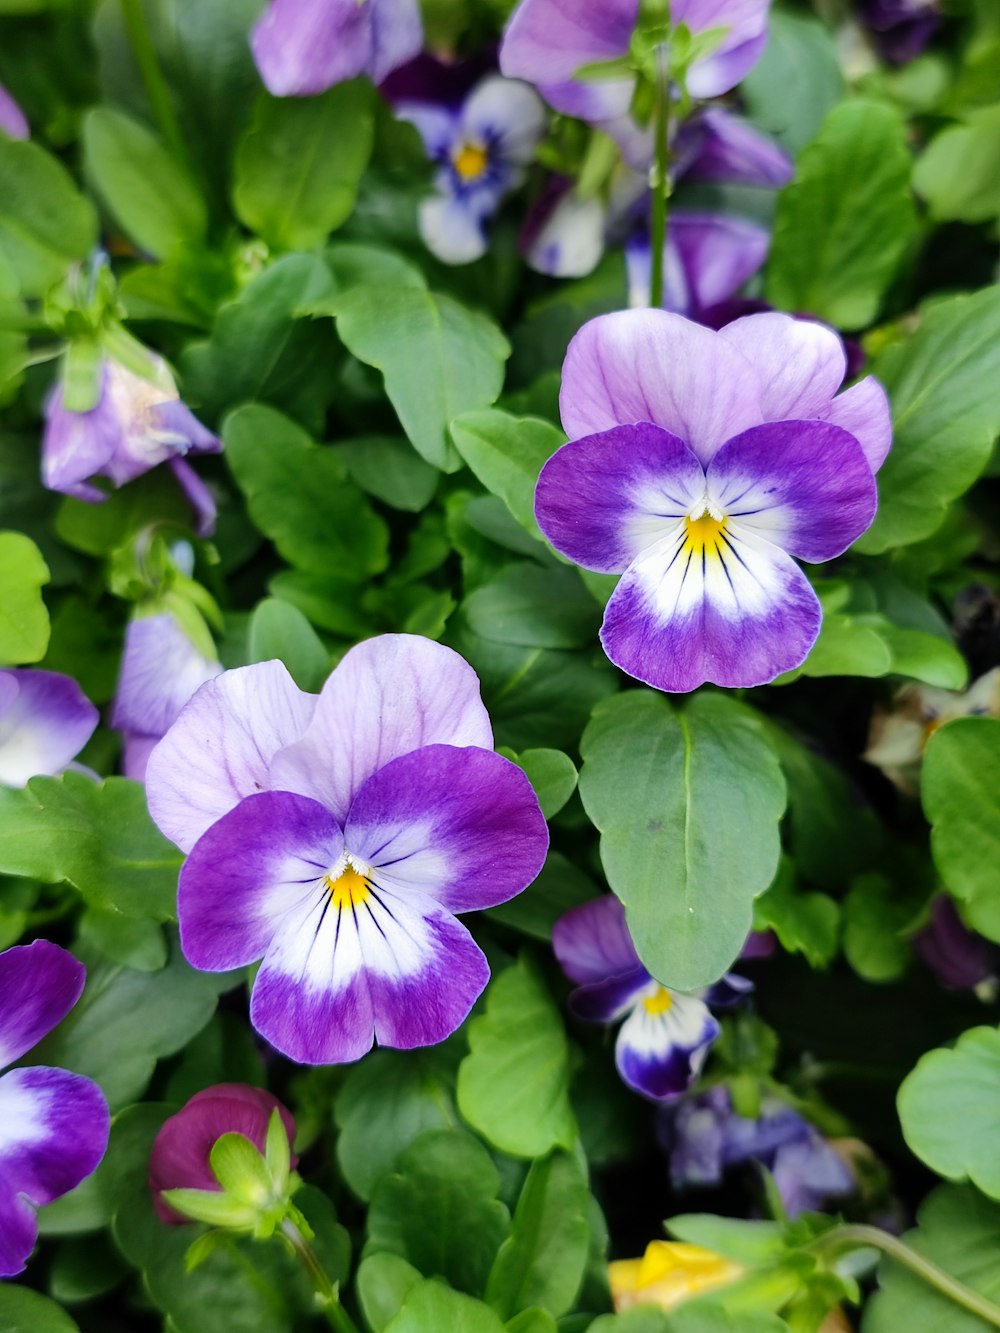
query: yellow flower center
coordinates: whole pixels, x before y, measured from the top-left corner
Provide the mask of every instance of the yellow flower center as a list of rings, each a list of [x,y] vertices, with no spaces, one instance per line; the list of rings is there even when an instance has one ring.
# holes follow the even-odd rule
[[[643,1004],[647,1012],[652,1015],[658,1015],[669,1011],[673,1004],[673,997],[667,989],[661,986],[654,994],[644,999]]]
[[[353,909],[364,903],[370,894],[370,884],[368,879],[349,864],[335,879],[328,874],[324,879],[331,896],[333,906],[338,910]]]
[[[725,516],[716,517],[706,511],[697,517],[686,516],[684,520],[685,530],[685,538],[684,549],[696,556],[721,556],[727,522]]]
[[[467,182],[475,180],[484,173],[488,163],[488,153],[486,148],[480,144],[466,143],[453,154],[452,159],[454,168],[461,180]]]

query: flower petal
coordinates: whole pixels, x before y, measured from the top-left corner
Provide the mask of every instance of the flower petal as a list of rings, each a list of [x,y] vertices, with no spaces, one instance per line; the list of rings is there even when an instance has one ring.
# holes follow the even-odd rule
[[[391,761],[365,782],[352,805],[344,833],[345,845],[352,854],[373,866],[379,883],[402,892],[416,891],[441,903],[450,912],[481,910],[506,901],[524,889],[542,869],[548,846],[548,830],[531,785],[521,769],[491,750],[430,745]]]
[[[888,454],[892,440],[892,425],[890,405],[884,388],[874,377],[868,376],[836,396],[822,415],[823,419],[846,430],[858,440],[874,473],[878,470]]]
[[[725,29],[725,36],[706,56],[695,61],[688,73],[686,84],[687,91],[696,99],[702,100],[717,96],[735,87],[750,70],[762,53],[767,41],[767,24],[770,0],[673,0],[671,19],[674,24],[684,23],[695,34],[712,29]]]
[[[194,514],[195,520],[195,530],[198,536],[206,538],[213,534],[217,515],[217,506],[211,491],[187,460],[180,456],[169,459],[167,465],[173,474]]]
[[[643,551],[664,535],[705,493],[705,474],[696,457],[678,437],[658,427],[643,423],[618,427],[566,443],[546,462],[538,479],[534,509],[541,529],[555,548],[583,567],[605,573],[622,572]]]
[[[60,673],[23,668],[0,671],[3,688],[0,698],[0,784],[22,788],[33,775],[58,775],[69,765],[93,734],[99,719],[98,711],[83,693],[74,679]]]
[[[627,569],[608,603],[600,638],[610,659],[628,674],[666,692],[686,692],[707,681],[733,689],[763,684],[802,663],[816,640],[822,619],[818,599],[799,568],[781,549],[749,533],[736,537],[732,530],[712,550],[693,549],[680,526],[677,536],[652,548]]]
[[[305,732],[316,705],[316,697],[300,691],[280,661],[270,661],[224,672],[199,688],[150,757],[146,775],[147,797],[151,814],[161,830],[183,850],[189,851],[205,830],[247,795],[274,788],[268,774],[271,761],[278,751],[296,742]]]
[[[532,207],[521,231],[519,247],[528,265],[535,271],[556,277],[581,277],[593,272],[604,251],[605,243],[606,207],[597,197],[580,198],[568,177],[551,177]]]
[[[446,160],[456,140],[458,124],[457,115],[452,108],[425,102],[398,101],[394,107],[396,117],[413,125],[420,135],[427,153],[432,160]]]
[[[106,468],[122,443],[124,429],[109,387],[106,364],[102,371],[101,393],[97,403],[91,410],[83,412],[71,411],[64,406],[62,385],[57,383],[46,403],[41,468],[43,484],[47,487],[85,500],[99,502],[105,498],[105,492],[86,482]]]
[[[727,442],[712,461],[707,474],[709,496],[728,518],[730,531],[740,536],[750,533],[775,544],[795,556],[813,562],[825,561],[842,553],[871,525],[878,504],[874,477],[857,440],[841,428],[817,421],[779,421],[756,427]]]
[[[176,397],[153,405],[148,412],[148,423],[152,432],[159,436],[173,437],[179,452],[185,454],[216,454],[222,452],[222,441],[200,422],[185,404]]]
[[[323,802],[343,826],[356,793],[370,776],[394,758],[432,744],[493,748],[493,737],[489,717],[481,700],[478,676],[457,652],[418,635],[392,634],[369,639],[348,651],[324,685],[308,735],[273,758],[268,786],[303,793]]]
[[[358,4],[356,0],[272,0],[252,31],[251,46],[258,71],[269,92],[276,96],[309,96],[321,93],[335,84],[358,76],[368,71],[372,56],[372,3]]]
[[[790,158],[774,140],[743,119],[721,108],[711,107],[690,118],[679,128],[675,156],[680,158],[675,169],[678,176],[689,182],[701,181],[748,184],[779,189],[792,179],[794,169]]]
[[[719,1025],[702,1002],[694,997],[671,992],[667,1009],[651,1008],[642,1000],[620,1029],[616,1045],[616,1065],[621,1076],[628,1086],[653,1100],[670,1100],[682,1094],[700,1070],[711,1045],[719,1033]]]
[[[627,928],[624,906],[614,895],[608,894],[580,905],[564,915],[555,923],[552,936],[553,949],[562,969],[570,979],[584,985],[600,983],[610,978],[632,973],[641,965]]]
[[[569,996],[568,1005],[573,1014],[584,1021],[608,1024],[614,1022],[632,1009],[643,991],[649,987],[650,977],[646,969],[640,966],[627,973],[622,973],[604,980],[577,987]]]
[[[692,311],[697,312],[730,298],[761,268],[767,256],[770,240],[768,231],[751,220],[719,214],[677,212],[671,218],[669,242],[676,249],[685,278]]]
[[[531,161],[536,146],[545,128],[546,114],[543,104],[533,89],[524,82],[495,75],[484,79],[473,91],[464,105],[461,115],[461,133],[469,141],[490,146],[503,161],[522,165]]]
[[[764,419],[769,421],[825,416],[831,401],[843,381],[846,369],[846,355],[840,337],[826,325],[776,312],[766,312],[737,319],[720,330],[719,336],[741,352],[756,370]]]
[[[211,826],[196,843],[181,870],[178,893],[178,914],[183,951],[190,964],[205,971],[224,971],[254,963],[264,955],[284,916],[301,902],[312,899],[325,874],[335,866],[344,848],[340,829],[328,811],[316,801],[293,793],[271,791],[249,796]]]
[[[564,364],[560,404],[563,425],[571,439],[598,433],[619,425],[650,422],[680,437],[705,465],[726,439],[764,420],[759,406],[757,377],[747,359],[720,335],[669,312],[657,310],[632,310],[597,317],[584,325],[571,341]]]
[[[4,1068],[22,1057],[47,1035],[73,1008],[83,991],[86,974],[84,966],[72,954],[47,940],[39,939],[30,944],[14,946],[0,953],[0,1068]]]
[[[0,131],[15,139],[27,139],[29,135],[29,125],[21,109],[14,99],[4,87],[0,84]]]
[[[484,226],[484,212],[470,196],[449,196],[435,195],[419,203],[419,221],[421,236],[428,248],[435,257],[448,264],[461,264],[473,262],[484,254],[487,244]],[[486,215],[492,212],[492,208],[487,210]]]
[[[368,72],[373,82],[378,85],[394,70],[420,54],[423,44],[423,28],[419,0],[369,0],[371,31],[371,54]]]
[[[132,619],[127,627],[120,675],[110,724],[117,729],[159,737],[165,734],[199,686],[221,673],[221,664],[204,656],[170,613]]]

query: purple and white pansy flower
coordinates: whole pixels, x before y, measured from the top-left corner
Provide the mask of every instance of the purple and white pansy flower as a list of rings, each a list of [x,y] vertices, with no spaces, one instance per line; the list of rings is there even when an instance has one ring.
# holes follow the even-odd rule
[[[23,1271],[37,1238],[36,1209],[66,1194],[94,1171],[106,1153],[111,1118],[101,1089],[89,1078],[57,1068],[23,1065],[0,1076],[0,1279]],[[70,953],[45,939],[13,947],[0,954],[0,1069],[20,1060],[66,1016],[79,999],[85,984],[85,968]]]
[[[871,376],[838,394],[847,365],[842,342],[829,327],[774,313],[750,315],[715,332],[662,310],[634,310],[599,317],[584,326],[570,344],[564,364],[559,407],[569,441],[542,467],[534,507],[542,531],[556,549],[586,569],[622,576],[606,607],[601,639],[609,658],[627,673],[665,691],[686,692],[707,681],[730,688],[760,685],[802,664],[818,636],[822,617],[817,596],[793,557],[816,563],[838,557],[871,523],[878,503],[874,475],[891,445],[888,398]]]
[[[752,988],[751,982],[730,973],[710,988],[694,993],[682,993],[663,986],[654,979],[640,961],[627,928],[624,908],[617,898],[609,894],[576,907],[557,921],[553,931],[553,949],[563,970],[577,985],[568,1002],[573,1013],[587,1021],[609,1024],[623,1020],[616,1042],[616,1067],[625,1084],[652,1100],[667,1101],[682,1095],[700,1071],[709,1050],[721,1030],[709,1006],[725,1008],[739,1002]]]
[[[487,960],[455,914],[495,906],[522,891],[540,871],[547,852],[548,830],[531,786],[521,769],[493,751],[492,730],[474,671],[454,651],[417,635],[387,635],[361,643],[346,654],[317,697],[299,691],[279,661],[227,671],[201,687],[149,759],[146,780],[150,809],[161,830],[189,854],[180,876],[178,910],[183,951],[195,968],[227,971],[263,960],[252,989],[251,1021],[271,1044],[295,1061],[312,1064],[357,1061],[374,1043],[407,1049],[441,1041],[461,1024],[490,977]]]
[[[419,217],[421,234],[430,251],[445,264],[464,264],[481,257],[487,246],[486,225],[497,211],[504,197],[519,185],[545,127],[546,112],[539,98],[527,84],[492,74],[481,80],[458,106],[402,99],[396,102],[396,115],[417,127],[430,158],[439,164],[433,195],[421,203]]]
[[[29,668],[0,669],[0,786],[23,787],[34,776],[54,776],[64,771],[91,737],[99,721],[98,711],[86,697],[75,680],[61,673]]]

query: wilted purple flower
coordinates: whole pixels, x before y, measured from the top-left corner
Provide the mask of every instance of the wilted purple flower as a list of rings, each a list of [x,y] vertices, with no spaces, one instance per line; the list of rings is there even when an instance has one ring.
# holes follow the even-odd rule
[[[278,661],[225,672],[201,687],[151,756],[146,776],[150,810],[161,829],[189,854],[180,877],[178,908],[183,950],[193,966],[210,971],[230,970],[263,959],[252,994],[251,1020],[264,1037],[281,1052],[304,1064],[355,1061],[378,1042],[407,1049],[441,1041],[461,1024],[490,976],[486,959],[454,914],[497,905],[518,893],[536,876],[545,858],[548,829],[524,772],[492,750],[492,732],[475,673],[454,651],[414,635],[386,635],[360,644],[345,655],[318,697],[301,692]]]
[[[314,96],[341,82],[366,74],[375,84],[419,52],[424,38],[418,0],[271,0],[252,32],[251,44],[257,68],[267,89],[275,96]]]
[[[31,777],[39,775],[54,776],[66,769],[93,734],[99,719],[97,710],[73,679],[60,673],[26,668],[0,669],[0,785],[23,788]]]
[[[995,981],[997,970],[996,950],[988,941],[964,924],[952,899],[942,893],[933,901],[929,924],[913,937],[914,949],[942,985],[953,989],[974,990],[988,982]]]
[[[123,770],[126,776],[142,782],[149,755],[156,743],[164,736],[199,686],[218,675],[223,670],[218,660],[204,655],[171,613],[160,614],[133,619],[127,628],[118,687],[112,710],[111,725],[124,733]]]
[[[653,979],[639,959],[626,924],[624,908],[618,899],[609,895],[578,906],[557,921],[553,931],[553,949],[564,972],[579,985],[570,995],[570,1008],[580,1019],[609,1024],[624,1019],[616,1041],[616,1065],[624,1083],[648,1098],[663,1101],[680,1096],[697,1075],[720,1029],[708,1006],[727,1007],[743,998],[753,987],[743,978],[730,974],[708,989],[688,994],[668,989]]]
[[[660,1133],[670,1151],[670,1175],[675,1188],[719,1185],[727,1168],[755,1160],[770,1170],[787,1213],[794,1217],[804,1211],[821,1209],[828,1199],[852,1193],[856,1185],[846,1162],[801,1115],[776,1098],[765,1098],[758,1119],[749,1119],[736,1114],[726,1088],[717,1087],[685,1099],[665,1114]]]
[[[0,1079],[0,1277],[11,1277],[24,1269],[37,1237],[36,1209],[73,1189],[96,1169],[107,1147],[110,1119],[104,1095],[93,1080],[61,1069],[37,1066],[8,1070]],[[85,984],[85,968],[70,953],[46,940],[15,947],[0,953],[0,1069],[21,1059],[66,1016],[79,999]]]
[[[504,196],[521,183],[525,165],[530,161],[545,124],[545,109],[533,90],[525,84],[495,75],[483,79],[458,106],[401,99],[396,104],[396,115],[416,125],[431,159],[439,164],[434,195],[420,204],[420,232],[429,249],[443,262],[455,264],[471,262],[486,252],[485,224],[494,216]]]
[[[871,32],[880,55],[891,64],[901,65],[907,63],[921,54],[943,22],[938,0],[856,0],[860,17]]]
[[[662,310],[636,310],[597,317],[577,332],[566,354],[560,399],[562,423],[571,439],[543,466],[534,505],[540,527],[556,549],[587,569],[623,575],[607,606],[600,638],[610,659],[632,676],[667,691],[688,691],[707,681],[732,688],[759,685],[802,663],[815,641],[822,621],[819,600],[791,556],[817,563],[841,554],[870,524],[877,504],[873,472],[888,451],[891,433],[887,396],[871,377],[838,395],[846,364],[842,345],[831,329],[777,314],[750,315],[716,333]]]
[[[0,134],[4,134],[14,139],[27,139],[29,135],[29,126],[27,120],[17,103],[4,87],[0,84]]]
[[[89,411],[72,411],[65,406],[62,385],[57,385],[48,399],[42,457],[42,480],[47,487],[86,501],[101,502],[107,494],[92,482],[95,477],[105,477],[117,488],[161,464],[168,461],[195,510],[200,535],[208,535],[214,526],[215,508],[212,498],[185,460],[185,454],[220,453],[222,443],[196,419],[180,399],[171,374],[161,359],[150,353],[150,380],[138,375],[113,358],[107,356],[101,365],[98,403]]]
[[[268,1091],[245,1084],[225,1083],[207,1088],[194,1095],[181,1110],[166,1120],[157,1135],[150,1156],[148,1180],[155,1210],[162,1221],[172,1225],[185,1224],[192,1220],[171,1207],[161,1198],[163,1191],[176,1189],[221,1190],[210,1163],[211,1151],[217,1141],[228,1132],[241,1134],[263,1153],[272,1112],[277,1110],[287,1133],[289,1148],[294,1142],[296,1128],[294,1118],[285,1106]],[[290,1163],[294,1167],[297,1160],[293,1155]]]

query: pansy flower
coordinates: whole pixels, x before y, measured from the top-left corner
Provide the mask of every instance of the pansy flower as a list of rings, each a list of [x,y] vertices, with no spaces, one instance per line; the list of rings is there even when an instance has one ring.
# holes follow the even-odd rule
[[[438,164],[434,195],[421,203],[419,217],[421,234],[430,251],[444,263],[463,264],[479,258],[487,249],[486,224],[494,216],[505,196],[520,184],[545,125],[545,110],[534,91],[524,83],[492,75],[479,82],[459,105],[400,99],[394,107],[398,116],[413,123],[421,135],[429,157]]]
[[[66,1194],[97,1168],[107,1148],[110,1120],[106,1099],[97,1084],[84,1076],[55,1068],[31,1066],[9,1070],[0,1079],[0,1277],[11,1277],[24,1269],[37,1237],[36,1209]],[[20,1060],[61,1021],[79,1000],[85,984],[85,968],[69,952],[46,940],[40,940],[0,952],[0,1069]]]
[[[29,125],[23,113],[17,103],[4,87],[0,84],[0,133],[5,134],[12,139],[27,139],[29,135]]]
[[[739,1002],[752,988],[751,983],[731,973],[711,987],[695,993],[681,993],[659,984],[642,965],[628,931],[624,908],[618,899],[609,895],[578,906],[557,921],[553,931],[553,948],[564,973],[578,985],[569,998],[571,1011],[584,1020],[608,1024],[623,1020],[616,1042],[616,1065],[624,1083],[650,1099],[664,1101],[680,1096],[698,1074],[721,1028],[708,1006],[725,1008]]]
[[[939,894],[931,905],[929,922],[911,939],[914,949],[942,986],[953,989],[974,991],[983,1001],[995,1001],[998,990],[998,959],[995,945],[968,927],[962,919],[954,900],[946,894]]]
[[[525,773],[492,750],[492,732],[474,671],[451,649],[414,635],[386,635],[360,644],[345,655],[317,697],[300,691],[278,661],[227,671],[201,687],[149,759],[146,782],[150,809],[160,828],[189,854],[180,876],[178,908],[183,953],[197,969],[221,972],[263,960],[252,989],[251,1020],[275,1048],[302,1064],[356,1061],[374,1044],[409,1048],[440,1042],[461,1024],[489,978],[487,960],[455,914],[497,905],[525,889],[541,868],[547,849],[547,827]]]
[[[0,669],[0,786],[24,787],[30,778],[41,775],[54,776],[64,771],[91,737],[99,720],[98,711],[86,697],[75,680],[61,673],[29,668]]]
[[[822,624],[819,600],[792,556],[815,563],[839,556],[871,524],[876,508],[875,470],[887,453],[892,432],[885,392],[871,376],[838,395],[847,364],[841,341],[830,328],[778,314],[751,315],[714,332],[663,310],[635,310],[598,317],[584,326],[571,341],[564,364],[559,407],[569,441],[542,467],[534,509],[543,532],[555,548],[586,569],[623,575],[607,605],[600,638],[610,659],[629,674],[665,691],[689,691],[706,681],[735,688],[762,684],[803,663]]]

